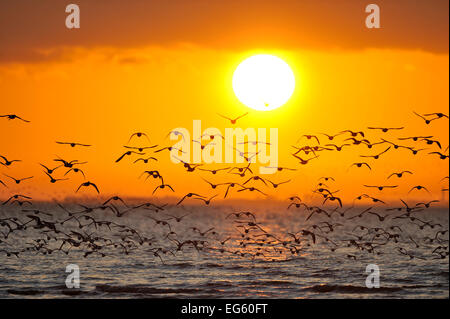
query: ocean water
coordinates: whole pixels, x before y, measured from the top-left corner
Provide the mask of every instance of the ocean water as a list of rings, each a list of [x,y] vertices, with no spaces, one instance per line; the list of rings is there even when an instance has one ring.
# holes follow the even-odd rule
[[[381,223],[376,216],[366,214],[360,218],[348,219],[362,212],[366,207],[353,208],[342,217],[336,213],[329,217],[318,213],[306,221],[308,214],[304,209],[288,210],[284,207],[253,211],[256,222],[251,215],[238,217],[228,215],[241,209],[229,207],[169,207],[157,212],[141,208],[117,218],[110,210],[97,210],[83,214],[75,214],[81,223],[73,219],[60,224],[70,216],[54,204],[43,204],[35,206],[51,215],[36,214],[20,211],[25,208],[3,207],[1,212],[0,237],[0,298],[449,298],[448,232],[437,234],[448,229],[449,208],[431,209],[410,214],[422,220],[394,219],[406,212],[377,210],[381,214],[391,214]],[[380,273],[380,288],[366,288],[366,267],[370,264],[378,265]],[[80,288],[67,288],[65,282],[68,275],[65,268],[70,264],[78,265],[80,272]],[[34,215],[44,222],[56,222],[55,229],[39,226],[38,222],[26,215]],[[116,224],[88,225],[93,221],[82,216],[88,215],[98,222],[110,221]],[[301,230],[309,230],[316,235],[315,244],[310,234],[288,235]],[[65,207],[71,212],[82,212],[83,208],[74,204]],[[24,224],[27,229],[16,229],[5,238],[8,227],[5,222],[13,229]],[[69,238],[80,247],[66,243],[61,250],[56,250]],[[332,231],[320,222],[337,223]],[[191,242],[185,243],[179,250],[177,242],[190,241],[196,241],[197,248]],[[190,214],[178,222],[168,215],[180,216]],[[358,226],[381,229],[362,230]],[[78,233],[85,237],[86,241],[79,238]],[[167,221],[168,225],[157,221]]]

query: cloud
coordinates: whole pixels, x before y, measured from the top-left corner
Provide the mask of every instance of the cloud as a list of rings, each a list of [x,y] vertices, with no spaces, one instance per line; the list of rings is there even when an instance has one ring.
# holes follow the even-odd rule
[[[153,1],[135,0],[122,1],[116,0],[73,0],[81,8],[81,28],[69,30],[65,26],[65,2],[54,0],[1,1],[0,6],[0,61],[6,62],[21,61],[45,61],[53,57],[42,53],[52,48],[73,46],[86,48],[98,46],[129,48],[153,45],[168,46],[181,43],[190,43],[215,49],[242,50],[258,48],[305,49],[315,49],[328,50],[336,48],[351,50],[371,48],[394,48],[429,51],[448,54],[449,16],[449,2],[445,0],[399,0],[393,1],[381,0],[373,1],[381,7],[381,30],[370,30],[365,28],[365,7],[369,2],[361,0],[342,1],[328,0],[317,1],[309,0],[230,0],[226,1],[206,0],[190,0]]]

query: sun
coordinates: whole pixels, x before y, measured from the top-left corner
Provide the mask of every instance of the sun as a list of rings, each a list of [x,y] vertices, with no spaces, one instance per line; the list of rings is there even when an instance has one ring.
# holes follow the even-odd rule
[[[232,83],[234,92],[239,100],[247,106],[256,110],[267,111],[275,109],[283,105],[289,100],[293,93],[295,88],[295,77],[293,72],[287,63],[278,57],[266,54],[260,54],[248,58],[239,64],[234,73]]]

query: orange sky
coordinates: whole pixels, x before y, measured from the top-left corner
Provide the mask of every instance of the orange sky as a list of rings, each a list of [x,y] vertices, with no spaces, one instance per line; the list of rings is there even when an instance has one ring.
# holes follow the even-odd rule
[[[381,38],[373,29],[369,32],[363,28],[364,8],[355,13],[355,2],[347,2],[347,9],[330,14],[324,9],[318,10],[308,1],[298,8],[318,15],[309,15],[309,20],[298,22],[292,13],[284,15],[294,5],[292,1],[277,7],[274,21],[258,18],[254,28],[248,21],[241,15],[252,6],[238,7],[235,1],[221,11],[216,3],[206,6],[200,0],[189,12],[202,12],[200,22],[179,8],[181,4],[144,11],[159,18],[156,31],[140,14],[134,21],[129,17],[146,3],[135,1],[129,6],[119,8],[117,2],[108,8],[97,5],[97,22],[88,21],[93,14],[79,0],[82,12],[82,28],[73,33],[76,40],[70,40],[71,33],[64,28],[65,13],[56,20],[57,10],[46,1],[36,12],[48,12],[47,20],[34,31],[35,38],[25,35],[24,26],[14,29],[15,21],[1,22],[3,42],[0,69],[1,114],[15,113],[31,120],[30,124],[0,119],[0,155],[25,161],[8,168],[0,167],[0,179],[6,181],[2,172],[17,177],[36,176],[21,187],[0,188],[0,196],[5,197],[14,192],[27,193],[39,198],[74,196],[74,191],[83,180],[78,176],[54,185],[49,182],[37,163],[52,165],[55,156],[89,161],[84,168],[89,180],[98,184],[103,194],[125,194],[129,196],[149,196],[157,181],[146,182],[137,178],[144,170],[158,169],[180,197],[191,190],[210,196],[216,194],[200,178],[224,182],[239,179],[223,174],[214,178],[206,172],[186,174],[182,166],[170,163],[168,153],[161,153],[157,164],[132,164],[130,159],[114,164],[132,132],[146,131],[154,143],[165,146],[173,144],[166,136],[172,128],[185,127],[192,131],[192,120],[202,120],[203,128],[216,127],[222,130],[231,126],[216,113],[237,116],[249,110],[236,99],[231,87],[232,72],[241,61],[252,54],[269,53],[283,58],[292,68],[298,85],[291,100],[281,108],[270,112],[253,111],[239,122],[241,127],[275,127],[279,129],[279,161],[281,166],[298,168],[297,172],[266,176],[273,181],[292,179],[292,183],[281,187],[276,193],[268,190],[271,196],[283,198],[289,195],[310,193],[320,176],[329,175],[336,177],[336,183],[328,185],[334,190],[339,189],[341,198],[351,199],[364,192],[386,199],[441,199],[442,178],[448,175],[448,160],[442,161],[424,153],[415,157],[407,150],[394,150],[373,164],[373,171],[348,169],[351,163],[362,160],[359,155],[373,154],[386,148],[383,144],[371,150],[361,146],[342,152],[326,152],[306,166],[301,166],[290,156],[291,148],[302,134],[335,133],[345,129],[366,130],[367,126],[406,126],[405,130],[387,136],[432,135],[439,139],[445,149],[448,145],[448,120],[438,120],[427,126],[411,112],[449,112],[448,1],[435,1],[442,7],[448,6],[442,23],[441,10],[423,11],[407,18],[413,27],[409,32],[402,22],[396,27],[386,18]],[[90,149],[73,149],[55,144],[55,140],[74,141],[95,145]],[[385,180],[389,174],[403,169],[414,170],[414,175],[404,180]],[[363,188],[362,184],[384,185],[401,184],[399,189],[380,192]],[[410,187],[419,184],[428,187],[433,195],[417,193],[405,196]],[[265,17],[271,12],[270,2],[264,1],[256,10]],[[345,15],[346,19],[341,26],[334,28],[337,15]],[[113,17],[120,17],[115,23],[116,34],[107,27]],[[417,27],[431,21],[426,30],[421,29],[422,38],[417,36]],[[368,131],[368,139],[377,141],[381,134]],[[255,32],[255,47],[244,40]],[[267,47],[261,34],[261,30],[267,31]],[[173,22],[168,30],[161,29],[169,20]],[[24,12],[19,5],[9,11]],[[396,16],[387,7],[386,17]],[[94,195],[89,190],[76,196]],[[10,23],[10,32],[5,31],[5,23]],[[222,25],[230,20],[230,30]],[[307,39],[304,46],[296,38]],[[330,23],[324,16],[334,16]],[[243,193],[239,197],[254,198]],[[211,14],[221,18],[213,21]],[[356,14],[357,23],[350,20]]]

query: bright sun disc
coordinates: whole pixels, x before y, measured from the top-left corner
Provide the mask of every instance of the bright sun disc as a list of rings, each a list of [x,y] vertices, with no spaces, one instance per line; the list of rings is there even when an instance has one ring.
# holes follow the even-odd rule
[[[293,94],[295,87],[295,80],[294,73],[286,62],[275,56],[263,54],[250,57],[245,60],[238,66],[233,75],[233,89],[238,99],[244,104],[249,107],[257,110],[266,111],[275,109],[285,104]]]

